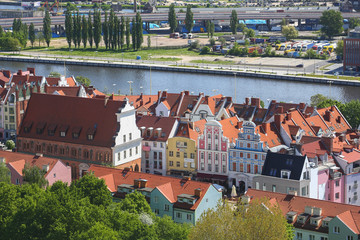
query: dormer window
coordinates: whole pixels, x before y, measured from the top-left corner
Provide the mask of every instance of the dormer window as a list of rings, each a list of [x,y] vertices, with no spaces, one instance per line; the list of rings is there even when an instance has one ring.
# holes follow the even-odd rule
[[[39,122],[36,127],[36,133],[38,134],[42,134],[44,130],[46,123],[44,122]]]
[[[25,133],[29,133],[31,129],[32,125],[32,122],[28,122],[24,123],[24,131]]]
[[[305,223],[309,215],[305,213],[304,213],[300,215],[299,215],[297,219],[297,222],[303,224]]]
[[[61,137],[65,137],[66,136],[66,132],[65,131],[61,131],[60,134]]]
[[[54,136],[56,128],[56,124],[50,124],[47,129],[48,131],[48,135],[50,136]]]
[[[81,129],[81,127],[74,127],[72,130],[72,136],[74,139],[78,139],[80,135]]]
[[[96,132],[96,124],[95,126],[88,129],[86,133],[88,141],[89,140],[93,140],[94,138],[94,136]]]
[[[297,213],[292,211],[291,211],[286,214],[286,218],[289,222],[293,222]]]
[[[290,178],[291,171],[287,170],[281,170],[281,178],[288,179]]]
[[[64,125],[60,126],[59,132],[60,130],[60,135],[61,137],[65,137],[68,129],[68,126],[67,125]]]
[[[92,134],[88,134],[87,137],[88,140],[93,140],[93,136],[94,137]]]

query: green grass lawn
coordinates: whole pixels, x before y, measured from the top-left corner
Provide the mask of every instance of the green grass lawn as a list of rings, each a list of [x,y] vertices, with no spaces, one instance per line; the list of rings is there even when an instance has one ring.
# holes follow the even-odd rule
[[[334,79],[351,80],[358,80],[359,82],[360,78],[360,77],[343,76],[338,76],[326,75],[310,74],[309,74],[304,75],[310,77],[325,78]]]
[[[209,64],[230,65],[234,65],[235,63],[234,61],[228,60],[211,61],[209,61],[211,60],[192,60],[189,62],[194,63]]]
[[[182,60],[182,58],[168,57],[162,57],[156,58],[152,57],[151,60],[158,61],[178,61]]]
[[[77,49],[71,49],[69,52],[68,48],[50,48],[48,49],[44,48],[40,49],[38,48],[36,49],[27,49],[27,51],[31,51],[50,54],[66,56],[72,56],[95,57],[102,57],[117,58],[121,59],[123,56],[125,60],[126,59],[136,59],[137,56],[141,56],[143,60],[153,59],[158,57],[161,58],[161,56],[178,56],[182,55],[193,56],[198,56],[199,54],[198,52],[190,51],[186,48],[172,49],[147,49],[136,51],[124,51],[123,53],[120,51],[115,51],[107,50],[104,48],[100,48],[97,50],[93,48],[91,49],[89,48],[85,49],[81,48]]]

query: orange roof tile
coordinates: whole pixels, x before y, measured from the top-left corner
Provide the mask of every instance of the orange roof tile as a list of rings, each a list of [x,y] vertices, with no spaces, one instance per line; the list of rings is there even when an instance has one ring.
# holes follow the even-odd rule
[[[170,182],[166,183],[162,185],[156,187],[168,200],[168,201],[172,203],[176,202],[176,198],[174,196],[173,190]]]
[[[235,116],[233,117],[219,121],[220,124],[222,125],[223,135],[228,138],[230,143],[235,142],[238,137],[239,132],[238,125],[239,119],[236,117],[238,116]]]
[[[25,161],[26,160],[23,159],[19,160],[7,163],[10,165],[15,169],[18,174],[22,175],[22,172],[25,166]]]
[[[342,151],[341,155],[345,157],[343,159],[349,163],[354,163],[352,162],[360,161],[360,152],[356,151],[358,150],[352,150],[354,151],[347,153],[349,152],[343,151]]]
[[[350,125],[343,116],[336,106],[332,106],[327,108],[319,109],[317,111],[330,129],[331,130],[340,133],[340,132],[344,132],[349,129],[351,129]]]
[[[355,222],[352,212],[348,210],[338,215],[337,217],[348,227],[356,234],[360,234],[359,228]]]

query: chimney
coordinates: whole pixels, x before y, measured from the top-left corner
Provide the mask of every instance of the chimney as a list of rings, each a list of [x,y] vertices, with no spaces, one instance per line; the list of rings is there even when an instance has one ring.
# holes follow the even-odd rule
[[[3,74],[5,77],[10,78],[11,74],[11,71],[7,70],[5,70],[4,69]]]
[[[283,120],[283,115],[279,114],[278,114],[274,116],[275,120],[275,125],[278,130],[279,132],[281,128],[281,124]]]
[[[161,91],[158,91],[158,99],[162,98],[161,97]]]
[[[22,70],[21,69],[17,71],[19,72],[16,74],[21,75],[22,75]]]
[[[162,93],[162,97],[166,99],[167,97],[167,91],[163,91]]]
[[[139,179],[140,183],[140,188],[144,188],[147,187],[147,180],[145,179]]]
[[[328,109],[325,113],[324,118],[325,121],[331,122],[331,113]]]
[[[134,179],[134,188],[140,188],[140,180],[138,179]]]
[[[267,134],[270,130],[270,123],[262,123],[262,127],[265,134]]]
[[[232,102],[232,97],[226,97],[227,102]]]
[[[250,98],[245,98],[245,105],[249,105],[250,100],[248,99]]]
[[[292,119],[292,112],[287,112],[286,117],[287,122],[288,121]]]
[[[339,141],[342,142],[344,142],[344,135],[340,135],[339,137]]]
[[[194,190],[194,195],[198,197],[199,198],[201,198],[202,192],[203,191],[199,188],[198,188]]]
[[[303,110],[305,109],[305,103],[300,103],[299,106],[300,109]]]
[[[251,98],[251,106],[257,106],[255,107],[260,108],[260,99],[258,98]]]
[[[31,72],[29,73],[32,74],[35,76],[35,68],[29,68],[28,66],[27,71]]]
[[[189,95],[189,91],[184,91],[185,95],[188,96]]]
[[[335,106],[331,106],[330,111],[333,112],[335,111]]]
[[[333,139],[330,137],[324,137],[323,135],[322,140],[322,142],[329,151],[331,153],[332,153],[333,147]]]
[[[238,121],[240,122],[237,122],[237,127],[238,129],[242,128],[243,121],[242,123],[242,121]]]
[[[205,100],[208,101],[209,97],[210,96],[205,96]]]
[[[278,106],[277,109],[277,113],[281,114],[284,113],[283,106]]]

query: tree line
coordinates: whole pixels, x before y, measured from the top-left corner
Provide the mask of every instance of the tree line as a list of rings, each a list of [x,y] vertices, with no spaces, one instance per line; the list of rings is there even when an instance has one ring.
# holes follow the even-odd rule
[[[90,11],[87,18],[83,15],[82,17],[78,12],[67,11],[65,17],[65,25],[66,37],[69,48],[71,48],[73,43],[75,48],[80,48],[81,43],[85,49],[88,43],[91,49],[93,46],[98,50],[101,40],[103,40],[106,49],[112,50],[121,49],[130,49],[131,42],[130,41],[130,35],[131,33],[132,47],[134,51],[140,49],[143,42],[143,23],[140,15],[138,12],[135,18],[133,18],[131,24],[129,18],[119,17],[115,15],[114,11],[112,9],[109,15],[106,11],[104,22],[101,22],[101,15],[100,10],[94,10],[93,15]]]

